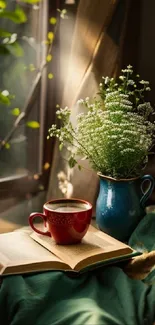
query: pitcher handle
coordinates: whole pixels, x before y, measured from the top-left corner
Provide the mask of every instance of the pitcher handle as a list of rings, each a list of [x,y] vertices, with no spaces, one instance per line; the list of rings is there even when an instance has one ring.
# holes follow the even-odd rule
[[[143,195],[140,200],[140,203],[143,209],[145,207],[145,203],[148,199],[152,193],[154,188],[155,183],[154,178],[150,175],[145,175],[141,177],[141,190],[143,194]],[[145,181],[149,181],[149,185],[145,192],[144,193],[143,187],[143,183],[144,185]]]

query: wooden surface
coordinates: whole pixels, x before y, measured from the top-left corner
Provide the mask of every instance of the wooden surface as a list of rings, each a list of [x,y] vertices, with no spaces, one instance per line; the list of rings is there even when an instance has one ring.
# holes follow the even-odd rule
[[[74,105],[77,97],[77,93],[79,93],[79,88],[82,82],[86,72],[93,59],[95,50],[98,46],[98,42],[103,32],[109,24],[111,20],[113,13],[117,3],[117,0],[111,0],[107,1],[101,0],[92,1],[88,0],[83,1],[81,0],[79,4],[76,19],[71,51],[69,68],[67,81],[65,86],[62,106],[66,106],[66,105],[70,107]]]
[[[0,219],[0,233],[5,233],[13,231],[20,228],[21,226],[21,225],[14,223],[9,222],[2,219]]]

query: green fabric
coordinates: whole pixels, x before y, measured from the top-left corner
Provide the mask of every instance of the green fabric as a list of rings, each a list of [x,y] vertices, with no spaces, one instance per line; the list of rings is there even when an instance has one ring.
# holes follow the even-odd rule
[[[62,272],[49,272],[35,275],[17,276],[10,276],[3,279],[0,291],[0,324],[5,325],[87,325],[115,324],[122,325],[152,325],[155,320],[155,270],[151,272],[145,281],[132,280],[123,272],[121,268],[114,266],[110,266],[95,271],[72,277]],[[155,214],[148,214],[141,222],[132,235],[129,242],[135,247],[140,247],[149,250],[155,249]]]

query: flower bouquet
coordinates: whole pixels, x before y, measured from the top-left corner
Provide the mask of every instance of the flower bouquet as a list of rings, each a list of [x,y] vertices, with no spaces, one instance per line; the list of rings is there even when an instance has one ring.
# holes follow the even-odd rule
[[[79,100],[78,104],[83,106],[86,113],[78,114],[76,118],[76,126],[71,121],[71,110],[67,107],[63,109],[58,109],[56,113],[61,122],[60,128],[55,124],[50,127],[48,137],[57,137],[60,142],[60,150],[65,146],[70,154],[68,160],[70,167],[74,167],[78,162],[79,159],[88,159],[93,169],[104,175],[119,179],[122,178],[129,178],[139,176],[146,165],[148,161],[148,156],[154,144],[154,136],[155,124],[150,120],[150,116],[154,113],[150,102],[145,101],[145,96],[150,90],[149,82],[140,79],[139,75],[133,76],[133,70],[131,64],[125,69],[121,70],[121,75],[117,78],[102,77],[102,81],[99,86],[99,93],[92,101],[88,98]]]

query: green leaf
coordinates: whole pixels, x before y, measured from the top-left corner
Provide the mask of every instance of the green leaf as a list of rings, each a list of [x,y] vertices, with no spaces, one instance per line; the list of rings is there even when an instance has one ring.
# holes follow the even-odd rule
[[[0,9],[5,9],[6,7],[6,2],[2,0],[0,0]]]
[[[2,103],[6,105],[10,105],[10,99],[6,96],[4,96],[0,91],[0,103]]]
[[[50,54],[49,53],[46,57],[46,61],[49,62],[52,60],[52,55]]]
[[[40,127],[40,126],[39,122],[35,121],[28,121],[26,124],[26,126],[31,128],[35,128],[35,129]]]
[[[40,183],[39,188],[40,191],[44,191],[45,187],[41,184]]]
[[[10,144],[9,143],[5,143],[5,147],[6,149],[10,149]]]
[[[48,31],[48,35],[47,35],[49,40],[51,40],[51,42],[54,38],[54,33],[50,31],[49,33]]]
[[[78,168],[81,172],[81,165],[78,165]]]
[[[15,108],[11,110],[12,115],[17,116],[19,116],[20,112],[20,109],[19,108]]]
[[[67,10],[65,9],[62,10],[58,9],[57,10],[60,14],[60,16],[62,19],[69,18],[65,15],[67,14]]]
[[[59,148],[60,151],[62,151],[63,147],[63,143],[60,143]]]
[[[23,49],[17,41],[11,44],[6,44],[5,47],[11,54],[17,57],[21,57],[25,54],[24,53]]]
[[[48,74],[48,79],[53,79],[54,77],[55,76],[51,73]]]
[[[69,167],[72,168],[77,164],[77,161],[71,156],[68,162],[69,163]]]
[[[3,29],[0,29],[0,37],[9,37],[13,34]]]
[[[0,18],[7,18],[14,22],[15,23],[25,23],[27,20],[26,14],[25,13],[22,8],[21,8],[17,6],[15,10],[13,11],[8,11],[6,10],[0,11]]]
[[[0,43],[0,55],[9,55],[10,53],[8,49],[7,50],[6,45],[1,45]]]
[[[31,4],[35,4],[41,2],[41,0],[20,0],[20,2],[28,3]]]
[[[54,17],[51,17],[49,21],[51,23],[49,24],[55,25],[57,21],[58,20]]]
[[[29,70],[32,72],[36,70],[36,69],[34,65],[35,64],[29,64]]]

